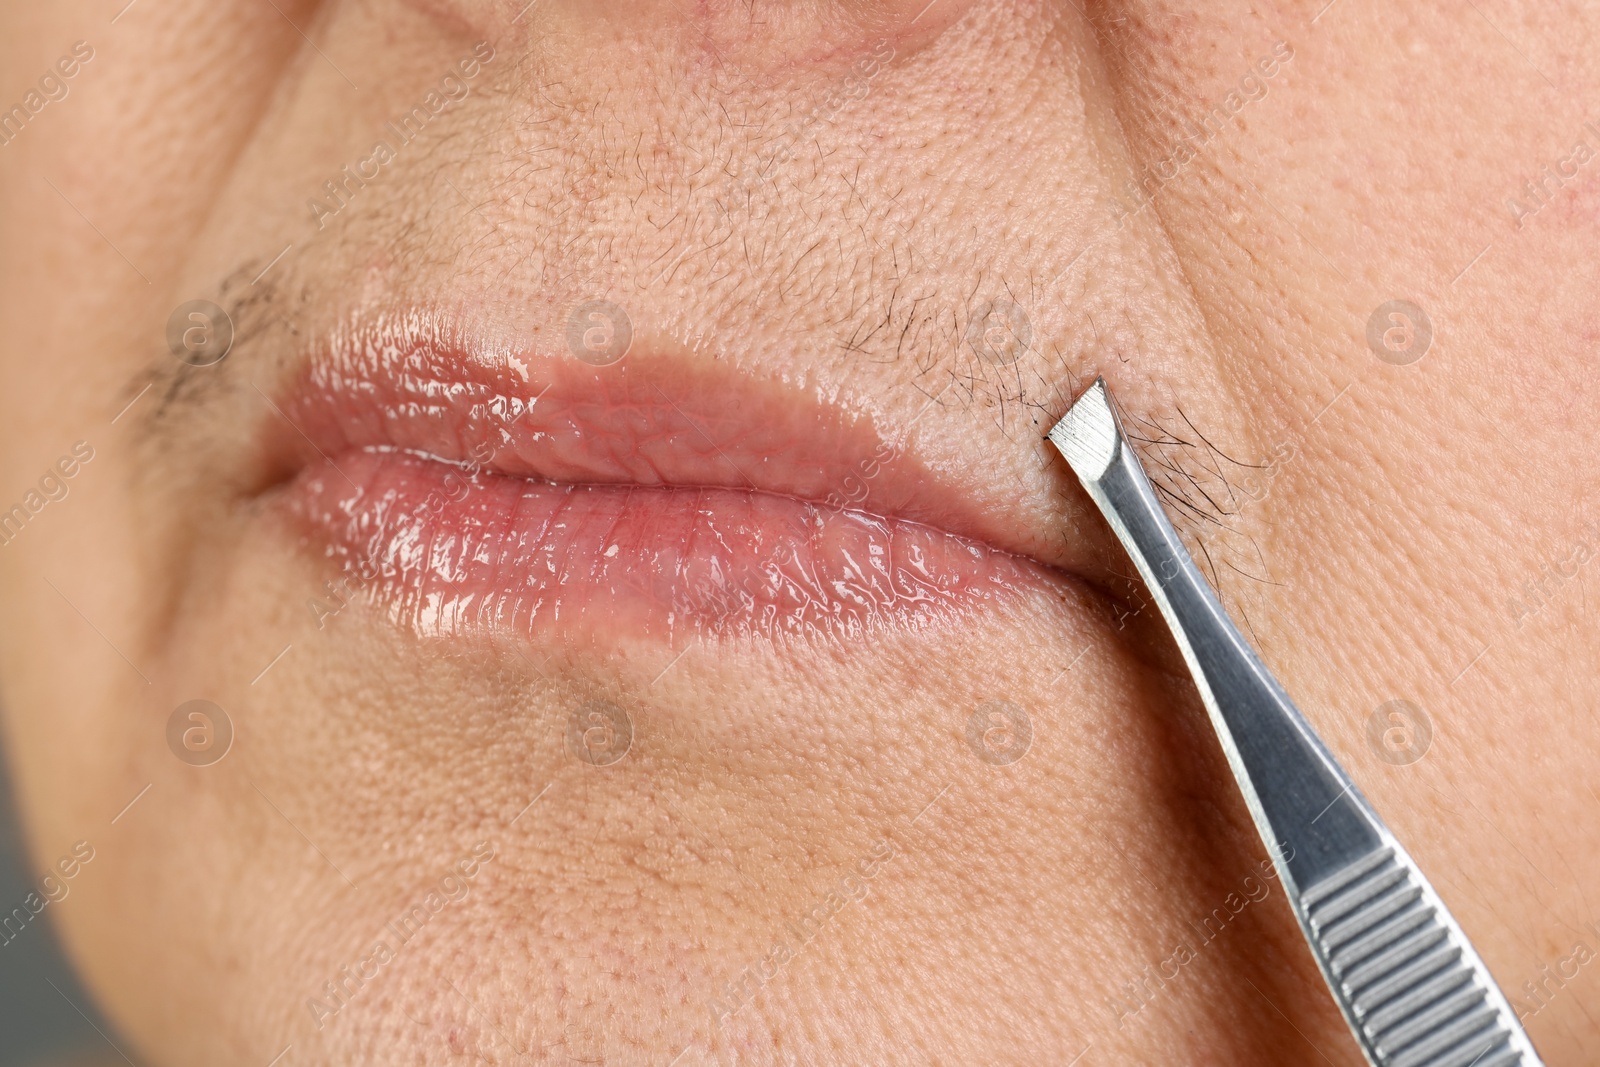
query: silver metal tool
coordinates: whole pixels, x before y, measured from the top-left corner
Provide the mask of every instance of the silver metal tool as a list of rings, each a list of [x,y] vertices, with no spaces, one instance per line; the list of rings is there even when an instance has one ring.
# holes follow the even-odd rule
[[[1538,1067],[1540,1061],[1513,1011],[1475,950],[1422,874],[1239,631],[1180,540],[1120,426],[1102,378],[1080,397],[1049,434],[1129,553],[1174,634],[1314,956],[1369,1063],[1377,1067]]]

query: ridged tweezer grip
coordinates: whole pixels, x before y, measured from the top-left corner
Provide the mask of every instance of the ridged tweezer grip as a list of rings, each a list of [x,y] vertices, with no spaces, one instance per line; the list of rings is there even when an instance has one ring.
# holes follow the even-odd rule
[[[1170,627],[1263,841],[1273,848],[1273,860],[1316,959],[1370,1065],[1379,1067],[1539,1067],[1539,1058],[1508,1000],[1424,876],[1235,624],[1174,529],[1116,417],[1104,381],[1094,383],[1049,434],[1113,529]]]
[[[1305,917],[1336,986],[1335,995],[1342,998],[1376,1060],[1385,1067],[1509,1067],[1523,1060],[1471,964],[1471,957],[1426,890],[1396,858],[1393,848],[1383,847],[1305,891],[1300,898]]]

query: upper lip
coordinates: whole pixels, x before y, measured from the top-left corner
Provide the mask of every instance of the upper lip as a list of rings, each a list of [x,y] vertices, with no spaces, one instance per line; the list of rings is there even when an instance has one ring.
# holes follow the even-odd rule
[[[593,367],[564,352],[496,340],[450,316],[413,311],[337,330],[301,367],[275,405],[294,431],[279,430],[276,469],[336,458],[350,449],[401,449],[488,473],[565,483],[717,487],[771,493],[923,524],[1055,567],[1082,571],[1099,553],[1086,539],[1050,536],[1016,517],[1023,488],[994,483],[992,463],[959,461],[959,447],[931,459],[920,444],[942,407],[928,396],[904,424],[886,429],[860,404],[855,409],[790,382],[763,379],[637,336],[628,357],[613,366]]]

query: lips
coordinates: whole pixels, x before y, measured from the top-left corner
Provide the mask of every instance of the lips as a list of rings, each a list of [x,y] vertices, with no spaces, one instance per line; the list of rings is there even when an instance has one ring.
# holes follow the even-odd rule
[[[1052,583],[1048,569],[985,541],[981,512],[967,514],[963,533],[947,528],[963,508],[915,458],[871,424],[788,384],[753,380],[706,361],[637,352],[609,368],[481,340],[437,318],[416,314],[340,334],[296,377],[277,405],[298,433],[282,438],[299,469],[283,499],[312,547],[333,559],[397,621],[425,635],[526,634],[542,639],[819,634],[853,637],[888,628],[930,625]]]

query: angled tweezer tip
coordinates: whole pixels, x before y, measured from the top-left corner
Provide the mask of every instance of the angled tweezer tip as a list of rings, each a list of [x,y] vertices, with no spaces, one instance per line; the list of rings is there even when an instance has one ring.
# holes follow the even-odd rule
[[[1137,456],[1126,443],[1105,381],[1098,378],[1048,433],[1133,560],[1180,647],[1248,806],[1318,965],[1370,1067],[1539,1067],[1541,1062],[1511,1004],[1428,880],[1240,632],[1178,536]]]
[[[1098,480],[1107,470],[1117,455],[1119,437],[1117,423],[1104,378],[1099,377],[1075,402],[1047,435],[1082,481],[1091,482]]]

